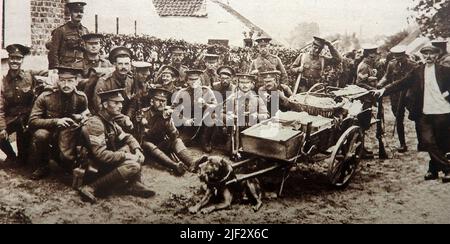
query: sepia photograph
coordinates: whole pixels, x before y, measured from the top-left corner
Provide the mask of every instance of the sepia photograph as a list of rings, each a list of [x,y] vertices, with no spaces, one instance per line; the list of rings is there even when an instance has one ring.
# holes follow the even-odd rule
[[[193,227],[175,233],[177,239],[271,239],[271,224],[450,224],[450,47],[450,0],[91,0],[1,0],[0,165],[0,224],[182,224],[190,226],[216,224],[269,224],[267,229],[228,229],[210,232]]]

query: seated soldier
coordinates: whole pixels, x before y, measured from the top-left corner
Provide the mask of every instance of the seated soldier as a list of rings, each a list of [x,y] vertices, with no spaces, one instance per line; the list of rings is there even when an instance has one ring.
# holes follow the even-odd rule
[[[151,64],[146,62],[133,62],[132,66],[134,67],[134,80],[132,86],[132,94],[130,98],[129,105],[126,111],[123,111],[126,116],[132,121],[133,125],[137,124],[140,119],[140,115],[138,112],[142,109],[148,107],[150,103],[149,102],[148,94],[150,86],[149,84]],[[135,138],[138,138],[138,133],[137,128],[132,128],[134,129],[126,132],[132,133]],[[122,127],[124,130],[126,129]]]
[[[285,112],[289,110],[289,99],[292,95],[292,90],[286,85],[279,83],[280,72],[275,70],[273,71],[263,72],[259,74],[260,78],[264,81],[264,86],[259,89],[258,93],[267,105],[271,112],[272,113],[279,110]],[[275,114],[270,114],[271,117],[275,116]]]
[[[117,123],[112,119],[121,113],[124,99],[122,95],[124,89],[118,89],[97,93],[101,100],[101,108],[97,116],[90,117],[82,129],[84,135],[86,135],[88,141],[86,144],[90,165],[99,171],[95,180],[89,184],[79,188],[79,193],[88,201],[92,203],[96,203],[96,196],[102,195],[103,196],[120,187],[125,187],[125,193],[132,195],[145,198],[153,197],[156,194],[141,182],[141,165],[145,160],[142,149],[136,139],[129,134],[125,133]]]
[[[204,72],[199,70],[188,70],[186,73],[188,87],[180,90],[175,96],[173,100],[173,105],[176,112],[179,112],[180,118],[177,118],[176,125],[192,128],[196,130],[202,129],[200,141],[202,148],[206,153],[210,153],[212,150],[211,142],[213,134],[213,126],[214,122],[213,120],[214,110],[217,105],[217,101],[213,92],[210,88],[201,85],[201,79],[200,75]],[[205,125],[205,119],[210,118],[211,125]]]
[[[144,110],[142,124],[144,127],[143,140],[142,147],[147,155],[151,156],[159,163],[175,171],[176,174],[183,175],[187,167],[194,167],[194,160],[190,155],[189,151],[179,137],[179,133],[174,124],[173,120],[167,110],[167,102],[171,92],[162,88],[157,88],[150,91],[151,101],[150,99],[151,106]],[[181,161],[177,163],[166,154],[174,153]]]
[[[76,90],[78,83],[77,75],[81,74],[82,70],[73,68],[62,67],[58,67],[59,79],[57,82],[58,87],[42,93],[35,102],[30,115],[29,126],[33,133],[31,150],[28,161],[37,163],[37,168],[32,175],[32,179],[37,180],[42,179],[50,173],[48,161],[52,144],[58,153],[60,154],[55,158],[60,161],[62,167],[68,171],[73,169],[76,158],[76,139],[79,132],[80,125],[86,120],[86,116],[89,114],[87,98],[85,94]]]

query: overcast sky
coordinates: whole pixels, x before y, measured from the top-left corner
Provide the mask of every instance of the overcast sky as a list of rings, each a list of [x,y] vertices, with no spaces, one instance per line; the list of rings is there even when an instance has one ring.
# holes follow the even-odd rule
[[[406,8],[411,5],[412,0],[302,0],[228,0],[231,5],[242,14],[258,25],[272,34],[285,38],[289,36],[289,32],[300,22],[316,22],[320,25],[321,35],[327,35],[336,33],[355,32],[359,34],[362,27],[363,37],[368,38],[381,34],[391,35],[407,27],[407,18],[409,14]]]

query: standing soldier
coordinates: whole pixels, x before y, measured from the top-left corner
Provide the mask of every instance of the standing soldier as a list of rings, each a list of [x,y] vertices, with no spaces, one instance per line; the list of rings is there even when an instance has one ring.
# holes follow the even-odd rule
[[[173,105],[180,116],[179,120],[177,120],[177,126],[192,127],[198,131],[201,131],[200,136],[200,141],[202,148],[206,153],[210,153],[212,150],[211,142],[213,134],[213,129],[212,125],[207,125],[204,123],[206,118],[211,118],[211,122],[213,119],[214,111],[217,105],[217,100],[212,90],[208,87],[201,85],[201,74],[204,72],[200,70],[188,70],[186,73],[188,87],[180,90],[175,96],[173,100]],[[195,113],[199,111],[199,115]]]
[[[174,45],[169,48],[169,51],[171,55],[170,57],[171,63],[170,61],[169,66],[171,66],[177,69],[180,75],[179,80],[174,84],[178,87],[187,87],[185,86],[186,76],[186,72],[189,68],[183,64],[183,60],[185,59],[186,48],[184,46],[178,45]],[[162,67],[158,72],[158,74],[161,74]]]
[[[18,150],[18,159],[20,163],[25,163],[28,146],[28,136],[26,130],[28,119],[34,99],[34,90],[36,87],[35,76],[41,76],[48,72],[39,72],[25,71],[21,69],[24,57],[30,54],[29,48],[19,44],[15,44],[5,47],[9,54],[8,62],[9,68],[7,75],[3,77],[0,89],[0,101],[3,105],[0,109],[0,149],[5,153],[7,157],[6,161],[13,162],[17,161],[16,155],[9,141],[9,135],[16,132],[16,138]]]
[[[356,85],[369,90],[375,90],[377,86],[378,82],[378,77],[377,79],[378,72],[376,68],[377,62],[378,57],[379,58],[378,47],[365,47],[363,50],[363,60],[359,65],[357,71]],[[379,159],[387,159],[388,157],[384,147],[383,138],[384,109],[382,99],[377,102],[378,107],[377,116],[378,121],[376,132],[376,138],[378,139],[379,147]],[[374,156],[373,152],[369,151],[364,147],[362,157],[365,159],[372,159]],[[363,109],[368,109],[368,107],[363,107]]]
[[[213,84],[217,83],[218,79],[217,70],[220,56],[215,54],[205,54],[204,56],[204,60],[206,68],[205,72],[202,75],[202,86],[206,86],[211,88]]]
[[[327,66],[340,64],[342,58],[341,56],[334,46],[328,41],[324,39],[318,37],[314,37],[314,40],[310,49],[308,53],[303,53],[299,55],[292,65],[291,71],[296,74],[301,74],[300,87],[302,87],[304,91],[308,90],[315,84],[322,82],[324,71]],[[327,46],[330,52],[332,57],[330,58],[321,55],[322,51],[325,46]]]
[[[235,76],[235,72],[234,69],[228,66],[221,66],[217,71],[218,79],[219,81],[212,85],[214,91],[218,92],[217,96],[220,92],[221,96],[220,100],[224,101],[227,100],[230,95],[236,91],[236,87],[233,83],[233,80]]]
[[[415,63],[408,58],[406,51],[404,46],[397,46],[390,50],[394,58],[393,60],[389,62],[386,72],[383,78],[379,81],[378,87],[385,87],[393,82],[401,79],[407,75],[414,69]],[[404,125],[405,107],[405,96],[407,91],[402,91],[390,95],[391,105],[392,111],[396,118],[396,125],[398,137],[401,146],[397,149],[401,153],[407,152],[407,147],[405,137]]]
[[[174,67],[169,65],[166,65],[162,66],[156,78],[155,86],[161,88],[168,90],[171,94],[171,96],[181,88],[176,86],[177,81],[180,79],[180,74],[178,70]]]
[[[118,124],[114,122],[114,118],[121,114],[122,107],[122,103],[125,99],[122,97],[123,89],[115,90],[105,91],[98,94],[101,100],[101,108],[98,114],[89,118],[82,130],[84,135],[89,138],[86,144],[90,164],[98,170],[98,175],[96,180],[89,184],[81,187],[79,191],[82,197],[86,200],[92,203],[96,203],[96,196],[100,195],[104,196],[115,189],[125,186],[125,192],[131,195],[146,198],[152,197],[156,194],[141,182],[141,166],[144,162],[144,158],[143,151],[138,142],[133,136],[124,132]]]
[[[104,75],[113,71],[111,63],[106,59],[100,56],[102,34],[95,34],[91,33],[82,36],[85,46],[85,50],[83,59],[76,62],[73,66],[84,70],[82,76],[84,79],[79,82],[77,89],[85,92],[88,97],[93,97],[94,93],[95,86],[97,83],[99,78]]]
[[[129,108],[131,99],[133,95],[133,87],[134,81],[131,75],[131,58],[132,54],[131,50],[125,47],[117,47],[111,51],[109,56],[109,60],[115,67],[115,71],[108,75],[101,77],[96,86],[95,91],[95,97],[90,106],[92,106],[93,113],[98,113],[101,107],[101,98],[97,95],[101,92],[119,89],[124,89],[122,96],[125,100],[123,103],[123,114],[119,115],[115,120],[126,132],[131,132],[134,128],[134,127],[129,117],[125,115]]]
[[[167,102],[170,97],[170,91],[160,88],[150,90],[151,106],[144,110],[143,120],[144,130],[144,134],[142,147],[147,155],[153,157],[156,161],[164,166],[174,170],[177,175],[183,175],[188,167],[194,168],[195,164],[195,160],[190,155],[190,153],[179,136],[179,133],[170,114],[167,110]],[[173,153],[182,161],[177,163],[167,155]]]
[[[83,68],[83,78],[88,78],[94,73],[100,71],[104,71],[108,68],[112,68],[111,63],[106,59],[100,56],[101,44],[101,40],[104,36],[101,34],[90,33],[82,36],[84,42],[85,48],[83,59],[79,60],[80,61],[75,62],[74,66],[78,68]]]
[[[441,49],[441,54],[439,58],[439,64],[443,66],[450,67],[450,53],[448,53],[447,48],[447,41],[445,40],[434,40],[433,42],[432,40],[432,45]]]
[[[76,147],[78,130],[86,118],[89,113],[87,99],[84,93],[77,91],[76,87],[78,84],[77,76],[81,74],[82,70],[68,67],[57,67],[59,78],[57,82],[58,87],[50,91],[43,92],[37,99],[31,111],[29,122],[29,127],[33,131],[31,152],[28,159],[32,162],[37,162],[38,166],[31,179],[37,180],[41,179],[48,175],[49,171],[48,160],[52,144],[54,149],[58,151],[59,154],[57,158],[62,162],[61,166],[67,170],[72,170],[76,159]]]
[[[360,86],[369,90],[376,89],[377,83],[378,78],[377,77],[378,73],[376,67],[376,63],[379,56],[377,47],[365,47],[363,53],[363,58],[362,62],[358,65],[356,83],[356,85]]]
[[[71,20],[65,24],[59,27],[52,32],[52,39],[49,48],[48,58],[50,70],[54,69],[59,66],[71,67],[78,61],[82,60],[84,55],[82,36],[89,33],[88,29],[81,24],[82,18],[83,20],[85,2],[79,1],[66,3],[66,6],[70,13]]]
[[[280,72],[276,70],[272,71],[262,72],[259,79],[264,82],[264,86],[259,89],[258,93],[266,103],[268,108],[273,112],[278,112],[277,108],[282,111],[285,112],[289,110],[289,99],[292,95],[292,90],[288,86],[284,84],[280,84],[279,80],[280,78]],[[275,116],[275,114],[270,114],[271,117]]]
[[[259,75],[259,73],[276,70],[280,71],[281,77],[281,84],[288,84],[288,78],[287,73],[283,64],[280,58],[274,55],[270,54],[269,47],[270,43],[272,39],[269,37],[262,36],[255,40],[258,44],[258,51],[259,53],[256,59],[252,61],[250,68],[250,73],[254,75]],[[256,84],[255,90],[257,90],[264,85],[261,80]]]

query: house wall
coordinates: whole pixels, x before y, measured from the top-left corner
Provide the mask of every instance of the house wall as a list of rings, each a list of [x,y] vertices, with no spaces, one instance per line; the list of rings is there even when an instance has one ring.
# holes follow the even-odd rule
[[[104,33],[116,33],[116,17],[120,18],[120,34],[134,34],[134,20],[138,22],[137,34],[145,34],[161,38],[167,38],[184,39],[189,42],[206,43],[208,39],[228,39],[233,46],[243,46],[243,32],[249,30],[245,25],[218,5],[210,1],[207,1],[207,7],[208,17],[204,18],[184,17],[165,17],[161,18],[156,12],[151,0],[132,0],[133,4],[129,4],[129,2],[121,0],[100,1],[98,0],[87,0],[87,5],[85,13],[85,24],[90,30],[95,30],[95,15],[98,14],[99,22],[99,32]]]
[[[68,20],[68,16],[65,11],[65,6],[66,0],[27,0],[30,2],[31,24],[31,29],[32,55],[42,55],[48,53],[45,45],[51,38],[51,32],[55,29],[63,24]]]
[[[4,11],[5,26],[5,35],[4,46],[6,46],[15,43],[20,43],[29,46],[31,45],[31,25],[30,0],[3,0],[5,12]]]

